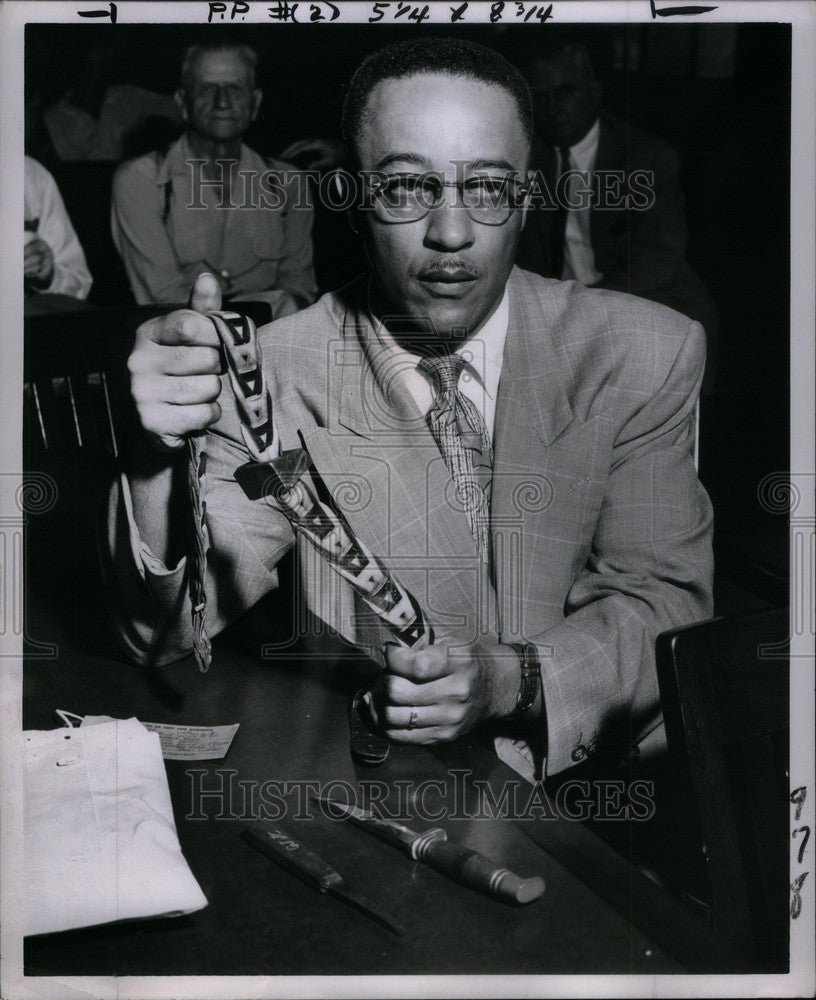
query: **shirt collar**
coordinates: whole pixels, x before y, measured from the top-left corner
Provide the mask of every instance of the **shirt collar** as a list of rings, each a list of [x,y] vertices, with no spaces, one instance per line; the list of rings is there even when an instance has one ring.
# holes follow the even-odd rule
[[[369,313],[372,319],[372,337],[365,347],[377,384],[404,399],[408,396],[424,410],[430,405],[431,397],[429,382],[416,368],[421,357],[401,347],[387,328],[376,316],[371,308],[369,298]],[[505,343],[509,324],[509,293],[507,286],[498,306],[479,331],[455,351],[466,359],[465,370],[473,374],[491,400],[495,399],[498,389]]]
[[[504,293],[497,308],[478,332],[456,351],[467,360],[469,369],[473,371],[490,399],[495,399],[497,393],[505,342],[509,323],[509,293],[506,286]]]
[[[597,145],[599,136],[600,126],[600,120],[596,119],[595,123],[581,140],[569,148],[571,155],[580,158],[590,154]]]
[[[201,157],[193,152],[188,141],[187,133],[183,133],[180,138],[170,145],[165,156],[159,165],[156,180],[157,185],[164,185],[175,176],[190,176],[190,169],[188,161],[192,159],[201,159]],[[242,143],[240,148],[239,171],[254,170],[263,173],[266,168],[266,163],[256,152]]]

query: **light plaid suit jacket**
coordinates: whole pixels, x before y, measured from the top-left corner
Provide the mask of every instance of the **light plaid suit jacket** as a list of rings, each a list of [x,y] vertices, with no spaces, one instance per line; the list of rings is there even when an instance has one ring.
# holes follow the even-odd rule
[[[264,366],[271,388],[281,448],[307,447],[318,474],[359,536],[420,600],[441,639],[455,644],[483,638],[534,641],[541,655],[546,717],[539,748],[551,775],[601,749],[622,754],[660,722],[653,644],[661,631],[711,616],[712,510],[693,465],[694,410],[704,363],[704,337],[701,326],[664,307],[623,294],[586,289],[576,283],[547,280],[515,268],[509,282],[510,318],[496,408],[491,524],[492,557],[489,569],[481,562],[441,457],[420,413],[396,402],[372,375],[364,282],[325,296],[311,308],[259,330]],[[294,539],[286,520],[267,503],[247,500],[232,475],[247,458],[226,377],[221,418],[208,435],[208,517],[213,546],[210,621],[218,630],[276,585],[275,564]],[[124,608],[119,631],[132,655],[144,659],[156,636],[158,616],[164,611],[162,658],[180,657],[190,650],[189,603],[182,597],[184,566],[169,571],[154,562],[123,515],[122,496],[114,496],[109,521],[111,546]],[[318,617],[379,661],[385,632],[308,543],[298,543],[307,603]],[[167,608],[177,609],[167,630]]]

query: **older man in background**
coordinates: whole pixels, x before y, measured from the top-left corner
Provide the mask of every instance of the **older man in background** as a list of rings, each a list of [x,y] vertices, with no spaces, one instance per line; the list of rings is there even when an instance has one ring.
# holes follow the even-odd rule
[[[288,164],[262,157],[241,141],[258,114],[263,94],[255,85],[256,54],[251,48],[229,44],[220,46],[194,46],[186,51],[182,69],[182,86],[176,96],[187,126],[185,133],[164,152],[154,152],[123,164],[113,180],[112,221],[113,239],[122,257],[137,303],[173,303],[186,301],[193,281],[204,269],[216,275],[224,298],[267,299],[276,318],[291,314],[315,300],[317,292],[313,266],[312,215]],[[265,180],[273,176],[280,197],[262,198]]]

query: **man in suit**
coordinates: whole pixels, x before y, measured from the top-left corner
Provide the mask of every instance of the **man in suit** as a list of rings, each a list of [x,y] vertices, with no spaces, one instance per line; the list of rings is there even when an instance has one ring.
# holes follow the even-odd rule
[[[290,164],[262,157],[241,141],[259,112],[263,93],[255,87],[256,53],[245,45],[191,46],[184,55],[181,87],[175,96],[187,127],[185,133],[166,150],[147,154],[122,164],[113,178],[111,220],[113,240],[125,266],[132,290],[138,304],[186,302],[192,282],[203,269],[215,273],[224,296],[268,300],[276,319],[312,303],[317,295],[313,263],[311,210],[302,203],[293,211],[299,188]],[[275,176],[282,178],[283,204],[260,200],[259,191]]]
[[[524,774],[556,773],[600,751],[623,755],[660,723],[653,645],[658,632],[711,615],[711,507],[693,468],[694,409],[704,361],[704,338],[697,323],[645,300],[531,275],[513,266],[524,214],[532,121],[529,93],[517,70],[492,50],[459,40],[417,40],[370,55],[352,79],[344,109],[345,144],[365,196],[354,218],[371,266],[370,275],[259,332],[264,370],[270,383],[277,449],[307,447],[315,471],[359,537],[418,599],[437,634],[428,648],[400,649],[308,543],[296,541],[307,601],[314,614],[385,667],[370,701],[374,718],[396,741],[430,743],[452,739],[483,723],[494,727],[501,755]],[[273,504],[247,499],[232,474],[247,458],[234,399],[221,376],[214,325],[199,312],[219,306],[218,285],[210,275],[196,282],[190,309],[142,325],[129,363],[134,398],[144,427],[162,451],[146,442],[112,495],[109,519],[111,565],[120,598],[119,636],[135,659],[184,657],[192,645],[185,580],[185,442],[190,433],[207,430],[207,519],[214,555],[208,587],[213,630],[221,628],[276,584],[276,563],[294,541],[290,525]]]
[[[578,280],[588,286],[629,292],[666,305],[702,323],[709,345],[707,384],[713,377],[713,352],[718,330],[718,311],[709,293],[685,259],[688,237],[679,178],[679,162],[676,152],[663,140],[643,132],[600,110],[602,91],[585,46],[572,40],[557,40],[523,60],[533,96],[536,128],[532,164],[542,177],[541,198],[533,198],[519,246],[517,264],[544,276]],[[568,171],[575,171],[573,181],[567,181]]]

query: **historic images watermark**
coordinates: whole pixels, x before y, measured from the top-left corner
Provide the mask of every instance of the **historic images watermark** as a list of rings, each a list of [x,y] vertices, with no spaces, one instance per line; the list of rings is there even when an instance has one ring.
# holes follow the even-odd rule
[[[655,815],[655,782],[644,779],[571,779],[562,783],[550,797],[540,782],[532,784],[521,779],[504,782],[498,790],[466,769],[451,769],[443,779],[366,780],[357,786],[345,780],[297,780],[240,778],[234,769],[219,768],[212,771],[196,768],[186,770],[188,798],[186,820],[237,820],[244,821],[292,819],[306,821],[322,816],[338,821],[342,818],[325,800],[358,807],[394,821],[436,823],[443,820],[549,820],[627,822],[647,822]]]
[[[438,189],[448,185],[440,171],[395,174],[386,171],[337,169],[329,171],[270,168],[264,171],[238,169],[237,160],[217,159],[218,175],[210,178],[204,174],[209,162],[203,159],[188,159],[192,193],[186,209],[199,210],[313,210],[318,205],[333,212],[376,211],[376,203],[387,189],[390,207],[401,213],[417,200],[428,212],[438,204]],[[553,178],[540,169],[528,171],[524,176],[513,170],[497,176],[471,170],[466,161],[450,161],[459,198],[449,197],[452,208],[494,210],[501,208],[555,211],[559,209],[647,212],[655,203],[655,176],[652,170],[565,170]]]
[[[58,503],[59,491],[56,481],[46,473],[35,469],[24,473],[0,472],[0,658],[19,656],[17,643],[22,641],[27,659],[56,659],[59,650],[56,644],[32,637],[26,632],[25,609],[25,549],[26,533],[32,517],[48,513]]]
[[[771,514],[788,518],[789,534],[790,626],[788,638],[778,645],[763,645],[759,650],[759,656],[764,659],[806,658],[809,654],[791,646],[793,640],[816,635],[816,601],[813,588],[816,577],[816,521],[802,496],[813,492],[816,485],[816,475],[811,472],[780,472],[768,473],[757,486],[757,499],[761,508]]]

